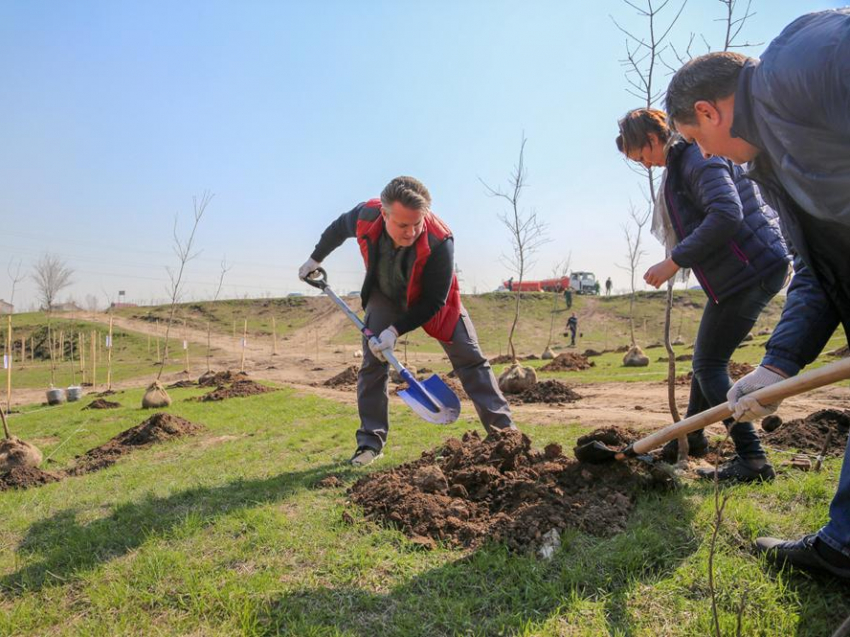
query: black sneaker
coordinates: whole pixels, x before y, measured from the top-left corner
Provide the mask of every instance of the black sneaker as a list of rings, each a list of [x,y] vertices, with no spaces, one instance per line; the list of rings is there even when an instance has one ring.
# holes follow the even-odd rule
[[[757,551],[765,555],[768,560],[778,566],[790,565],[799,569],[829,574],[842,579],[850,579],[850,557],[834,549],[818,538],[814,533],[797,540],[790,540],[786,541],[774,538],[764,537],[757,538],[755,545]]]
[[[360,446],[349,460],[349,464],[356,466],[366,466],[372,463],[376,460],[382,457],[382,453],[374,448],[366,446]]]
[[[709,447],[709,440],[701,429],[700,431],[691,433],[687,435],[689,446],[688,456],[692,457],[703,457],[708,453]],[[678,461],[678,440],[673,440],[665,444],[662,450],[662,459],[666,462],[672,464]]]
[[[718,480],[722,482],[741,482],[770,481],[774,479],[776,475],[774,470],[771,464],[766,462],[760,466],[737,456],[735,456],[731,461],[719,467],[718,472]],[[697,474],[702,478],[713,480],[715,472],[714,467],[697,468]]]

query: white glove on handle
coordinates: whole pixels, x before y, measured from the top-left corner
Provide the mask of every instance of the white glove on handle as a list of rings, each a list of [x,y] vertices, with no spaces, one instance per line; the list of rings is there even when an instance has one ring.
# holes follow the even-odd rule
[[[301,280],[306,280],[310,274],[320,267],[321,263],[310,258],[299,268],[298,275]]]
[[[369,341],[369,347],[373,355],[380,360],[386,362],[387,359],[384,355],[384,351],[393,351],[398,337],[398,332],[391,326],[381,332],[377,339],[377,342],[370,339]]]
[[[730,389],[727,394],[727,398],[730,407],[733,411],[733,416],[736,421],[749,421],[767,416],[777,411],[781,401],[770,405],[763,405],[753,398],[746,395],[757,390],[784,380],[783,376],[762,366],[758,366],[754,371],[739,379]]]

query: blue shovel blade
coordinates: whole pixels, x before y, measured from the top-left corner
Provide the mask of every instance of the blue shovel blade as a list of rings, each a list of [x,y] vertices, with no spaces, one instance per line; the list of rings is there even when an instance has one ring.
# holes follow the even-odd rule
[[[413,411],[423,419],[436,424],[450,424],[456,421],[460,413],[460,400],[438,375],[433,375],[427,379],[421,382],[412,378],[408,379],[408,388],[399,392],[398,394]]]

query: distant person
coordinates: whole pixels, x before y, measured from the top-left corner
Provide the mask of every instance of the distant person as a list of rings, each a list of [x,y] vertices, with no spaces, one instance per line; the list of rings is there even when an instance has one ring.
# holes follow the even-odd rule
[[[564,290],[563,295],[564,293],[565,304],[567,310],[571,309],[573,300],[571,288],[568,285]]]
[[[572,313],[567,322],[566,327],[568,331],[571,338],[570,346],[575,348],[576,335],[577,331],[578,321],[575,313]]]
[[[765,204],[757,186],[745,176],[742,169],[726,159],[703,157],[698,147],[675,136],[668,127],[666,114],[660,110],[641,108],[629,112],[620,121],[616,147],[630,159],[647,167],[664,167],[652,221],[652,233],[666,247],[669,257],[648,269],[643,279],[657,289],[684,267],[693,270],[708,298],[698,330],[692,362],[693,371],[687,417],[724,402],[731,385],[728,368],[732,354],[751,330],[762,311],[783,286],[787,275],[789,258],[775,212]],[[718,470],[718,478],[723,481],[772,480],[775,476],[752,422],[725,421],[735,445],[737,456]],[[703,429],[688,435],[689,455],[699,457],[708,453],[708,441]],[[671,441],[664,449],[666,458],[673,459],[678,455],[678,441]],[[704,477],[713,477],[713,470],[698,473]]]
[[[612,291],[612,278],[608,277],[605,283],[606,296],[610,296]]]
[[[465,391],[472,401],[486,430],[514,428],[511,411],[499,388],[489,363],[480,348],[474,327],[461,301],[453,259],[454,240],[450,230],[431,210],[431,196],[424,184],[411,177],[396,177],[384,188],[380,197],[360,204],[331,223],[323,233],[311,256],[299,269],[299,277],[306,280],[329,254],[347,239],[356,237],[367,270],[361,292],[366,327],[379,336],[375,344],[363,337],[363,360],[358,376],[357,392],[360,427],[356,433],[357,447],[349,463],[363,467],[381,457],[388,435],[388,364],[383,352],[394,350],[398,337],[419,327],[438,340],[446,353]]]
[[[761,366],[732,386],[727,398],[735,408],[735,417],[743,420],[766,416],[779,405],[761,405],[746,394],[794,375],[817,358],[840,323],[850,340],[850,90],[850,8],[806,14],[793,22],[769,45],[758,61],[730,51],[701,56],[684,65],[673,77],[666,96],[667,108],[677,129],[687,140],[696,142],[705,154],[727,157],[738,163],[750,162],[752,176],[763,186],[766,199],[778,211],[781,224],[796,254],[795,272],[779,323],[769,339]],[[847,446],[827,524],[817,532],[792,541],[758,537],[756,547],[772,561],[850,579],[850,450]]]

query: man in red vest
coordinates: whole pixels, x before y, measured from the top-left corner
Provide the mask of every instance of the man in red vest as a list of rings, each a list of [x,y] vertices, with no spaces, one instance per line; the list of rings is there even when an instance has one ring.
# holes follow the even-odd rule
[[[474,327],[461,301],[457,279],[454,272],[453,237],[448,227],[430,210],[431,196],[424,184],[411,177],[403,176],[394,179],[384,188],[379,199],[372,199],[343,214],[324,231],[310,258],[299,270],[299,278],[306,279],[328,255],[348,238],[356,237],[366,268],[366,274],[361,293],[361,301],[366,310],[365,323],[379,338],[375,345],[363,338],[363,361],[358,376],[358,406],[361,424],[357,432],[357,449],[349,462],[364,467],[381,456],[388,434],[388,365],[382,352],[393,350],[398,337],[419,327],[441,343],[465,391],[473,403],[486,430],[514,427],[509,406],[500,390],[488,361],[482,353]]]

